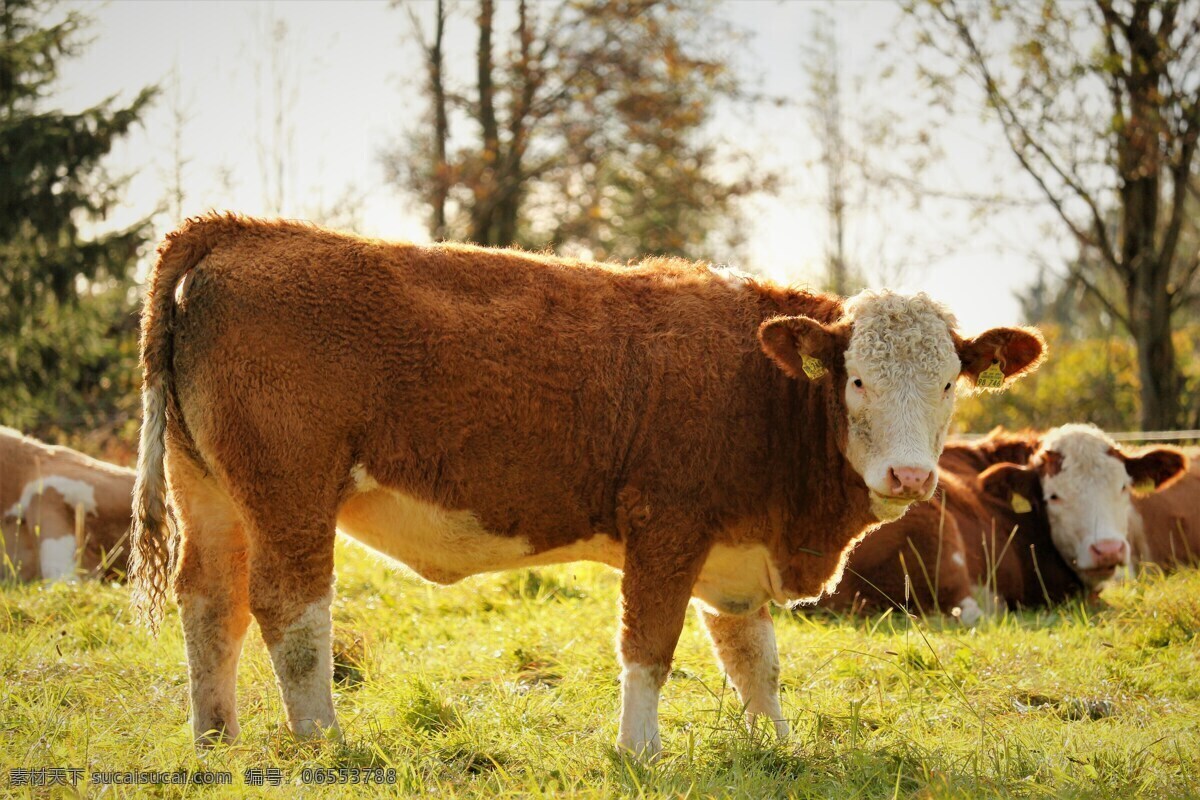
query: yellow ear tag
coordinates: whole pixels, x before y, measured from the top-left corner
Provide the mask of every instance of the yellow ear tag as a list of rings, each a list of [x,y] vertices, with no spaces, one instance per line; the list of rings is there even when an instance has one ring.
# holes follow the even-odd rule
[[[1002,387],[1005,376],[998,363],[994,363],[979,374],[975,382],[976,386],[984,388],[998,388]]]
[[[1024,514],[1032,511],[1032,506],[1029,500],[1022,495],[1014,492],[1011,499],[1011,504],[1013,511],[1019,514]]]
[[[1135,484],[1132,488],[1134,493],[1141,495],[1153,493],[1156,488],[1155,482],[1151,479],[1146,479]]]
[[[803,372],[812,380],[817,380],[825,374],[826,370],[822,362],[817,358],[801,353]]]

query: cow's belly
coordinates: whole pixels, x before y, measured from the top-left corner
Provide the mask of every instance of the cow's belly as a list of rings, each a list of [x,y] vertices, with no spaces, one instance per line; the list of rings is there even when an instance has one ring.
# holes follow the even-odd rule
[[[338,530],[372,549],[404,564],[425,579],[442,584],[449,584],[479,573],[578,561],[597,561],[618,568],[623,567],[623,547],[608,535],[598,534],[558,548],[537,552],[525,537],[499,535],[486,530],[474,512],[467,510],[449,510],[395,490],[377,488],[355,494],[343,505],[338,518]]]
[[[441,584],[450,584],[472,575],[517,568],[584,561],[600,562],[621,570],[624,565],[624,546],[608,535],[597,534],[557,548],[536,552],[525,537],[499,535],[487,530],[472,511],[445,509],[399,491],[377,487],[352,495],[339,512],[338,530],[374,550],[404,564],[424,579]],[[714,610],[724,613],[748,613],[773,598],[780,599],[778,573],[763,546],[738,546],[716,545],[708,555],[692,594]]]

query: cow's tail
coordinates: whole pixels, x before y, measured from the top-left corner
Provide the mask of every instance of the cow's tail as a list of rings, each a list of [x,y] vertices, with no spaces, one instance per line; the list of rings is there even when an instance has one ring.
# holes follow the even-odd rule
[[[172,355],[175,293],[180,280],[210,252],[218,241],[249,222],[234,215],[211,215],[190,219],[179,229],[169,234],[158,249],[158,259],[143,308],[141,326],[141,347],[143,420],[133,498],[131,548],[128,575],[133,591],[134,606],[152,630],[156,631],[162,616],[175,559],[175,537],[168,521],[164,461],[168,405],[173,392]]]

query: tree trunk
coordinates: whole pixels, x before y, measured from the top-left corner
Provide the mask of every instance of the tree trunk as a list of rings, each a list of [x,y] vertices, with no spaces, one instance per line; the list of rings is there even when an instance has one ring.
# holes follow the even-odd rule
[[[532,33],[526,0],[520,0],[517,11],[518,17],[515,33],[518,44],[518,59],[511,69],[511,91],[514,96],[510,109],[508,132],[509,136],[505,158],[496,162],[496,190],[499,195],[495,204],[495,245],[510,246],[517,243],[519,215],[522,198],[522,161],[525,149],[526,117],[530,111],[536,86],[535,68],[531,61]]]
[[[1141,426],[1143,430],[1169,430],[1181,424],[1179,398],[1181,386],[1171,333],[1171,321],[1165,284],[1160,287],[1140,285],[1156,270],[1146,268],[1128,296],[1130,312],[1131,331],[1137,347],[1141,403]]]
[[[479,98],[478,117],[483,139],[482,166],[474,188],[475,200],[471,212],[471,238],[475,243],[486,246],[501,244],[495,240],[494,219],[497,185],[496,166],[499,159],[499,133],[495,110],[492,51],[492,38],[494,11],[494,0],[480,0],[479,27],[479,38],[477,54],[477,85]]]
[[[443,44],[445,24],[444,0],[437,0],[435,33],[428,53],[431,90],[433,98],[434,122],[434,166],[432,202],[432,235],[435,240],[444,240],[447,234],[446,209],[450,180],[447,158],[448,123],[444,77],[444,63]]]
[[[1127,122],[1118,130],[1118,165],[1121,178],[1121,238],[1120,259],[1125,272],[1130,328],[1137,347],[1142,408],[1141,423],[1143,430],[1166,430],[1178,425],[1180,379],[1171,336],[1170,253],[1159,253],[1157,238],[1162,200],[1161,182],[1163,153],[1159,142],[1163,127],[1158,91],[1162,78],[1160,37],[1151,28],[1150,3],[1137,3],[1127,31],[1131,59],[1127,78],[1129,113]]]

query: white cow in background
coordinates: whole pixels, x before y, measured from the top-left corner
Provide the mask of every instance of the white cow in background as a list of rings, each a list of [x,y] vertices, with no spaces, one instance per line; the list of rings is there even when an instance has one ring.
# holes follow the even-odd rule
[[[124,574],[128,556],[127,536],[131,517],[130,507],[135,472],[103,462],[65,447],[47,445],[10,428],[0,428],[0,577],[19,580],[68,579],[82,573],[112,576]]]

